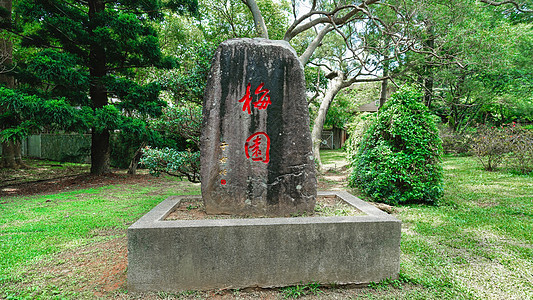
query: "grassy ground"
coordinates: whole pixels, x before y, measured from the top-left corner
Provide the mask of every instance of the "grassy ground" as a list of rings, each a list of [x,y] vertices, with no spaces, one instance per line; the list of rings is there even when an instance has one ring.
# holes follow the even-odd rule
[[[173,294],[163,293],[140,294],[127,291],[125,284],[126,228],[142,215],[168,196],[175,194],[199,194],[199,185],[163,178],[132,184],[124,184],[38,196],[5,198],[0,200],[0,298],[119,298],[123,299],[218,298],[228,299],[249,298],[277,299],[307,294],[304,298],[331,299],[533,299],[533,177],[515,175],[503,172],[484,172],[471,157],[446,157],[444,162],[445,178],[445,196],[437,206],[403,206],[394,208],[394,214],[402,220],[401,271],[400,280],[377,283],[363,289],[318,288],[309,285],[272,290],[190,292]],[[342,165],[343,154],[338,151],[328,151],[321,155],[327,165]],[[328,175],[346,176],[348,171],[335,169],[318,178],[323,181]],[[326,188],[345,188],[345,182],[327,182]]]
[[[411,284],[424,288],[420,291],[432,297],[487,299],[533,299],[533,177],[519,176],[506,173],[483,171],[473,158],[447,157],[444,162],[445,180],[445,195],[439,206],[407,206],[398,209],[398,214],[403,223],[402,234],[402,243],[401,272]]]
[[[336,150],[321,150],[320,153],[321,159],[323,164],[327,166],[344,165],[346,164],[345,155],[341,148]]]
[[[65,273],[70,273],[71,259],[84,259],[95,260],[99,257],[89,257],[78,254],[91,248],[116,239],[125,240],[126,228],[141,216],[170,195],[177,194],[200,194],[199,185],[170,178],[149,178],[145,181],[138,181],[134,184],[115,185],[79,190],[48,195],[20,197],[7,197],[1,200],[0,209],[0,297],[17,296],[23,298],[47,298],[55,296],[87,296],[86,293],[77,293],[76,290],[90,290],[96,284],[89,278],[76,278],[75,274],[69,274],[71,278],[62,278],[55,273],[54,266],[65,265]],[[60,255],[67,252],[71,255]]]

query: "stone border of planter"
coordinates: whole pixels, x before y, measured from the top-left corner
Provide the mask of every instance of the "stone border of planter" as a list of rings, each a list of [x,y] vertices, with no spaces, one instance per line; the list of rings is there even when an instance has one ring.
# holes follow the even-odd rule
[[[173,196],[165,200],[128,228],[128,288],[133,291],[173,291],[218,289],[254,287],[276,287],[317,282],[323,284],[367,284],[389,278],[397,280],[400,264],[401,221],[346,192],[335,191],[331,192],[319,192],[318,196],[337,196],[362,211],[364,215],[341,217],[304,217],[236,219],[183,220],[165,221],[166,217],[182,199],[202,196]]]

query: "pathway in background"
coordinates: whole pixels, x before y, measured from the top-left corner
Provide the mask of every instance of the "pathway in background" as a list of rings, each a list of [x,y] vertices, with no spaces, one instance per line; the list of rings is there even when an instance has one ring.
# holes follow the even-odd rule
[[[347,160],[345,152],[341,149],[336,150],[322,150],[321,155],[323,166],[323,170],[318,176],[318,191],[328,190],[332,191],[339,190],[347,190],[347,179],[351,171],[351,169]]]

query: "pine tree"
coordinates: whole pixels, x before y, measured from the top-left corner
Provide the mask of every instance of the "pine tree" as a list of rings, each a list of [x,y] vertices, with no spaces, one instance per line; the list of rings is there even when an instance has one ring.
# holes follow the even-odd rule
[[[73,105],[91,108],[96,119],[92,125],[91,174],[103,174],[110,171],[110,132],[118,128],[121,123],[122,112],[132,115],[159,115],[165,103],[158,98],[159,90],[157,84],[139,85],[132,80],[135,69],[147,67],[172,67],[174,62],[161,54],[157,34],[150,22],[163,20],[163,9],[167,8],[180,12],[194,12],[197,7],[197,0],[175,0],[164,4],[159,0],[128,0],[124,1],[108,0],[20,0],[15,10],[25,37],[20,45],[44,50],[41,55],[57,52],[69,57],[77,66],[70,69],[79,71],[80,82],[67,82],[73,78],[56,79],[57,90],[70,95],[81,94],[86,96],[76,99],[69,99]],[[58,64],[42,64],[37,76],[47,72],[55,74],[54,70],[47,70]],[[113,105],[110,99],[119,99],[119,101]],[[83,78],[87,78],[85,85]]]

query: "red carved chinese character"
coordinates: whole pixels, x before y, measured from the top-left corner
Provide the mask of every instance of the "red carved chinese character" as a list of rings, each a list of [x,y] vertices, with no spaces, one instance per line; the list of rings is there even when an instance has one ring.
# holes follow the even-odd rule
[[[261,110],[267,108],[271,103],[270,99],[270,95],[268,95],[269,91],[267,88],[263,89],[264,83],[262,83],[256,88],[255,93],[257,95],[261,94],[259,93],[265,93],[260,96],[259,101],[253,102],[254,107],[255,107]]]
[[[248,138],[245,143],[245,153],[247,158],[251,158],[254,161],[261,161],[264,163],[269,163],[270,140],[269,136],[263,132],[257,132]]]
[[[242,111],[247,111],[249,115],[250,113],[251,115],[251,111],[250,104],[252,99],[250,93],[251,83],[248,83],[245,96],[239,100],[240,103],[244,102]]]
[[[255,139],[252,140],[253,144],[250,148],[252,151],[252,159],[255,160],[258,158],[260,159],[261,155],[261,151],[260,148],[261,138],[258,136],[256,136]]]
[[[261,94],[258,100],[252,103],[252,97],[250,93],[251,83],[247,84],[246,94],[238,101],[244,104],[243,105],[242,111],[247,111],[251,115],[251,104],[253,104],[255,108],[262,110],[266,109],[271,103],[270,99],[270,95],[268,95],[269,91],[268,89],[264,88],[264,83],[262,83],[257,87],[255,91],[255,95]]]

